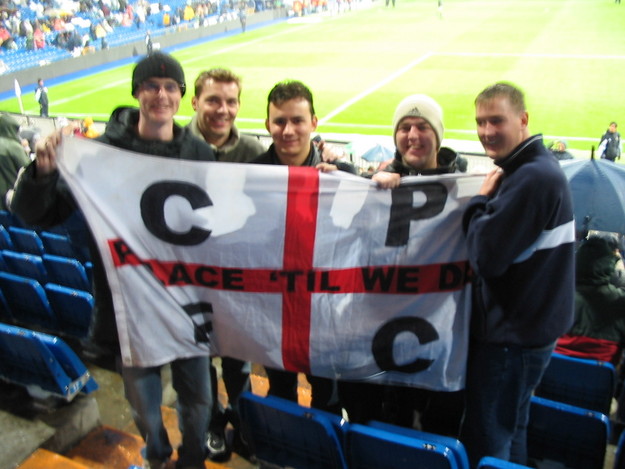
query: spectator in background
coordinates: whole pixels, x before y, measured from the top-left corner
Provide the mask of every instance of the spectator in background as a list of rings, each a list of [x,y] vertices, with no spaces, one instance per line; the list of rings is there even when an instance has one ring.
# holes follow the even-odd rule
[[[23,145],[18,133],[20,125],[12,116],[5,114],[0,114],[0,193],[1,199],[0,206],[5,211],[7,208],[5,197],[7,193],[13,186],[17,177],[18,171],[30,163],[30,158]]]
[[[40,117],[48,117],[48,90],[44,83],[43,79],[39,78],[37,82],[37,87],[35,91],[35,100],[39,103],[40,107]]]
[[[621,153],[621,137],[619,132],[617,132],[617,122],[611,122],[608,129],[601,138],[598,150],[598,153],[602,159],[606,159],[613,162],[617,159],[620,159]]]
[[[558,340],[555,352],[582,358],[586,358],[610,362],[617,367],[625,342],[625,290],[613,285],[612,280],[615,273],[615,267],[620,258],[617,237],[611,234],[595,234],[588,237],[580,246],[576,254],[576,275],[575,320],[571,329]]]
[[[572,326],[574,314],[575,272],[574,255],[575,230],[571,196],[567,181],[558,163],[545,147],[540,134],[531,136],[528,126],[529,118],[522,91],[507,83],[498,83],[484,89],[475,100],[477,133],[486,153],[498,167],[487,175],[477,195],[468,202],[463,219],[470,265],[473,270],[471,328],[466,377],[466,408],[461,437],[473,468],[483,456],[492,456],[522,464],[527,464],[527,428],[531,395],[539,382],[552,354],[557,339]]]
[[[573,155],[567,151],[567,145],[566,141],[562,140],[555,140],[549,148],[553,155],[559,160],[569,160],[574,159]]]

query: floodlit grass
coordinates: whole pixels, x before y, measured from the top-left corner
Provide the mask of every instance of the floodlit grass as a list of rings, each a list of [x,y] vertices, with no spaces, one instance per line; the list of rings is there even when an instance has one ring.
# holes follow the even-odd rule
[[[201,70],[216,66],[229,67],[244,78],[244,86],[238,124],[241,129],[263,129],[267,93],[276,82],[288,78],[301,80],[310,86],[315,96],[315,107],[321,123],[320,132],[390,135],[392,114],[397,103],[408,94],[425,93],[439,100],[445,112],[446,138],[476,141],[473,104],[476,94],[487,85],[499,80],[513,81],[525,90],[530,114],[530,131],[544,133],[547,139],[558,137],[567,139],[572,148],[588,150],[606,129],[611,120],[620,121],[625,105],[623,89],[625,5],[617,5],[611,0],[444,0],[444,19],[439,19],[435,0],[397,0],[397,8],[387,8],[378,0],[369,7],[336,16],[312,17],[259,29],[175,51],[186,72],[189,94],[184,98],[179,113],[179,121],[185,124],[193,113],[190,103],[194,80]],[[104,120],[117,105],[134,105],[130,92],[131,64],[50,87],[50,110],[53,115],[83,116],[88,115]],[[38,114],[38,107],[30,94],[23,96],[26,113]],[[16,99],[0,102],[0,109],[17,112],[19,107]]]

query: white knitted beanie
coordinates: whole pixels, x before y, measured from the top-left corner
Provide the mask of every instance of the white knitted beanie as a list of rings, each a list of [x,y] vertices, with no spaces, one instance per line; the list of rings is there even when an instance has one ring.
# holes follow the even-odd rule
[[[437,137],[437,147],[440,148],[443,136],[444,129],[443,124],[443,114],[442,109],[438,103],[432,98],[423,94],[416,94],[407,97],[400,102],[395,111],[393,118],[393,138],[395,141],[395,136],[400,122],[406,117],[420,117],[427,121],[432,127]]]

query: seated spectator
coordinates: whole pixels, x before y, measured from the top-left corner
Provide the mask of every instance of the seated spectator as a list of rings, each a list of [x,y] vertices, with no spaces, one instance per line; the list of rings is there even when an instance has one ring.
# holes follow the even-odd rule
[[[559,160],[567,160],[574,159],[573,155],[567,151],[567,145],[566,141],[562,140],[555,140],[549,148],[555,157]]]
[[[42,29],[38,28],[34,30],[33,37],[33,45],[35,50],[42,49],[46,46],[45,39],[45,35]]]
[[[7,50],[16,50],[18,47],[13,39],[11,34],[8,29],[0,25],[0,47]]]
[[[592,234],[578,249],[576,257],[576,276],[575,321],[570,331],[557,341],[556,352],[575,357],[601,360],[617,365],[625,342],[625,291],[612,284],[611,280],[615,272],[615,266],[618,260],[616,253],[618,247],[615,237],[608,237]]]

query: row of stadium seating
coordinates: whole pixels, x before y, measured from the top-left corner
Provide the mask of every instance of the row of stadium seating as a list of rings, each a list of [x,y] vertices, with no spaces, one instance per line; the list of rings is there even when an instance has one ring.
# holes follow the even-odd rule
[[[270,467],[320,468],[347,469],[426,467],[430,469],[469,469],[468,459],[463,445],[459,440],[378,422],[370,422],[366,425],[349,424],[336,415],[309,408],[272,396],[264,398],[251,393],[243,393],[239,402],[243,431],[253,453],[261,464]],[[576,469],[603,469],[610,429],[607,417],[603,414],[534,396],[531,401],[530,420],[528,430],[528,449],[530,460],[539,464],[546,462],[553,467]],[[482,460],[478,467],[482,469],[520,469],[526,467],[489,457]],[[623,469],[622,447],[625,443],[621,438],[615,469]]]

